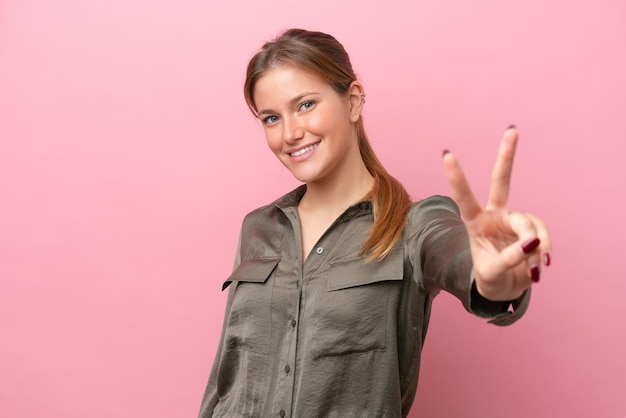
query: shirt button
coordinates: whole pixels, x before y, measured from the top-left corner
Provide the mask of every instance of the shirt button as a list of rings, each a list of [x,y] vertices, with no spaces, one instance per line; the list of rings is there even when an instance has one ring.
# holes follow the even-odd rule
[[[290,366],[288,365],[286,365],[284,369],[287,374],[290,372]]]
[[[280,410],[279,414],[281,418],[284,417],[285,417],[286,413],[284,410]]]
[[[294,327],[296,326],[296,321],[295,319],[291,321],[291,326]]]
[[[318,255],[319,254],[322,254],[324,251],[325,250],[321,247],[317,247],[316,251]]]

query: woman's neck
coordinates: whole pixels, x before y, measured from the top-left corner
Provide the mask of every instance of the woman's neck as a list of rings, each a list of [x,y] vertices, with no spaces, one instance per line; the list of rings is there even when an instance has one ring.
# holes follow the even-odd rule
[[[319,181],[307,183],[307,189],[299,204],[299,209],[317,213],[321,215],[331,215],[336,217],[352,205],[364,199],[370,192],[374,184],[374,179],[367,169],[364,164],[360,164],[348,172],[341,173],[326,181]]]

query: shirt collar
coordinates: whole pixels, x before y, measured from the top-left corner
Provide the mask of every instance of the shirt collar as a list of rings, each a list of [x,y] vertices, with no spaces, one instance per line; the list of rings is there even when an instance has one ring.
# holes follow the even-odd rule
[[[306,191],[306,184],[303,184],[295,189],[276,200],[273,204],[280,209],[284,209],[288,207],[296,207]]]
[[[306,191],[306,184],[303,184],[295,189],[276,200],[273,204],[274,206],[283,211],[289,208],[296,208],[299,202]],[[360,216],[372,214],[372,203],[369,199],[358,202],[351,206],[339,217],[338,221],[341,221],[354,218]]]

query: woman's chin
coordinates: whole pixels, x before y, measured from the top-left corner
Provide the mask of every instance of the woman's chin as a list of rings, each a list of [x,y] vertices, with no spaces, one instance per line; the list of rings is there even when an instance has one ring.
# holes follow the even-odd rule
[[[309,183],[317,181],[319,177],[310,173],[304,173],[291,171],[291,173],[296,180],[303,183]]]

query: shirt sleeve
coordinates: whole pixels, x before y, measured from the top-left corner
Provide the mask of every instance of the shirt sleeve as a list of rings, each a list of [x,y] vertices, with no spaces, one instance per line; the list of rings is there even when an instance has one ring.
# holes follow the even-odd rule
[[[527,310],[530,298],[530,289],[526,290],[519,298],[509,301],[491,301],[481,296],[476,288],[468,236],[458,208],[451,198],[440,196],[433,196],[414,205],[409,214],[409,239],[408,244],[414,270],[415,279],[435,295],[440,290],[444,290],[454,295],[460,300],[467,311],[481,318],[489,318],[490,323],[501,326],[510,325],[519,319]]]
[[[220,340],[209,378],[201,403],[198,418],[210,418],[213,416],[213,412],[219,400],[218,395],[218,373],[219,365],[222,354],[226,324],[233,301],[235,286],[230,286],[226,306],[220,339]],[[240,263],[241,259],[240,253],[241,249],[241,237],[242,233],[240,233],[235,260],[233,268],[233,272],[237,268]],[[229,283],[225,282],[221,289],[224,290],[228,287]]]

